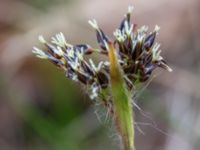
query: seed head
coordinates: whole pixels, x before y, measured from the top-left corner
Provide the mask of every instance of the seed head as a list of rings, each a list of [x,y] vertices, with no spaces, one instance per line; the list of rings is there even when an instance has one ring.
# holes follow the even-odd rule
[[[85,55],[89,55],[95,52],[100,54],[107,55],[109,50],[109,45],[113,45],[116,51],[118,58],[118,60],[124,75],[124,80],[125,80],[129,90],[132,90],[137,82],[143,83],[148,80],[154,70],[158,67],[162,68],[171,72],[172,70],[166,63],[161,55],[160,44],[156,43],[155,42],[156,37],[160,28],[160,27],[156,25],[154,31],[148,33],[148,26],[143,26],[137,30],[136,24],[132,24],[130,20],[133,7],[129,5],[127,14],[125,15],[120,24],[113,34],[115,38],[113,41],[108,37],[98,25],[96,20],[89,20],[88,23],[95,29],[96,33],[97,41],[101,49],[92,48],[89,44],[82,44],[74,45],[67,43],[63,33],[59,33],[54,37],[52,37],[52,41],[49,43],[42,37],[44,36],[39,36],[39,41],[45,46],[47,50],[45,52],[35,47],[34,47],[32,52],[38,57],[43,59],[47,59],[65,72],[67,78],[79,83],[86,87],[88,93],[91,99],[106,99],[110,96],[109,92],[106,96],[104,91],[108,89],[110,81],[109,72],[109,67],[110,63],[107,61],[101,61],[96,66],[92,59],[90,59],[87,62],[84,58]]]

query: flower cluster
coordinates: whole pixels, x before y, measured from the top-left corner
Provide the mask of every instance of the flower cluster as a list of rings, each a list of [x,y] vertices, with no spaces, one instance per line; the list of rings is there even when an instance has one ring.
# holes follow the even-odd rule
[[[111,44],[113,45],[116,51],[118,58],[119,63],[123,72],[126,83],[129,90],[133,89],[135,84],[139,82],[144,82],[148,80],[153,71],[158,67],[165,69],[171,72],[172,70],[166,63],[160,55],[161,51],[159,48],[160,44],[154,42],[159,30],[158,26],[155,27],[154,31],[149,33],[147,32],[148,28],[147,26],[142,26],[141,28],[137,29],[135,24],[132,24],[130,20],[133,7],[129,7],[128,11],[117,30],[114,33],[115,40],[113,41],[107,36],[97,24],[96,20],[89,21],[89,24],[96,30],[97,42],[99,43],[100,49],[96,49],[86,44],[72,45],[66,42],[64,35],[61,33],[52,38],[52,42],[48,42],[41,36],[39,36],[39,41],[46,46],[47,51],[43,51],[35,47],[33,49],[33,53],[35,53],[37,57],[44,59],[48,59],[58,67],[65,71],[66,77],[82,84],[85,86],[91,99],[101,98],[103,99],[109,96],[109,91],[106,96],[104,92],[108,90],[110,78],[109,75],[109,61],[102,61],[95,65],[92,59],[87,60],[83,57],[86,55],[89,55],[95,52],[104,55],[108,55],[109,48],[108,45]]]

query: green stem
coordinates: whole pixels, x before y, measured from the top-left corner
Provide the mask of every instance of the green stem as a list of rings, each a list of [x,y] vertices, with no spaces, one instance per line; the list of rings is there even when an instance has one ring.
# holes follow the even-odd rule
[[[121,70],[120,66],[118,62],[116,53],[115,52],[115,48],[114,48],[112,43],[108,43],[109,58],[110,66],[110,71],[111,85],[113,101],[114,114],[116,126],[118,131],[121,136],[124,148],[124,150],[135,150],[134,143],[134,125],[133,114],[132,110],[131,99],[130,95],[127,90],[127,88],[125,82],[123,78],[123,74]]]

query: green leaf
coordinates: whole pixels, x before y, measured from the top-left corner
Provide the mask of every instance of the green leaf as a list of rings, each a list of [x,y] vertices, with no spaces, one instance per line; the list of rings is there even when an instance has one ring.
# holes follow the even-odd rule
[[[111,86],[113,102],[114,114],[116,126],[118,131],[121,136],[124,147],[125,150],[134,150],[134,132],[133,115],[131,101],[131,97],[129,92],[128,91],[123,77],[124,75],[121,69],[117,59],[118,59],[117,56],[116,51],[112,43],[110,42],[108,43],[107,44],[107,48],[109,52],[110,72]]]

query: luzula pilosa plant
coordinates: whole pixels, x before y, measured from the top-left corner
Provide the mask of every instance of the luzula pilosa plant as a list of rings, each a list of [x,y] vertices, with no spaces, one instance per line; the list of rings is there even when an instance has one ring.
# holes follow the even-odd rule
[[[134,150],[134,119],[132,109],[132,98],[135,87],[136,84],[145,82],[150,78],[152,71],[159,67],[171,72],[172,70],[160,55],[161,51],[159,48],[160,44],[154,42],[159,29],[156,25],[154,31],[148,33],[148,26],[143,26],[137,30],[136,24],[132,24],[130,20],[133,7],[130,6],[127,13],[121,23],[118,29],[115,30],[114,35],[115,39],[113,41],[104,33],[95,20],[90,20],[89,23],[96,31],[97,41],[100,47],[100,49],[93,48],[86,44],[72,45],[66,42],[64,35],[61,33],[52,38],[50,43],[46,41],[42,36],[39,36],[39,41],[46,47],[47,51],[43,51],[35,47],[33,48],[33,52],[37,57],[50,60],[54,64],[65,72],[66,77],[84,86],[90,98],[94,102],[101,103],[103,107],[107,108],[115,123],[117,131],[121,137],[124,149],[125,150]],[[83,56],[92,54],[93,53],[97,53],[100,55],[104,55],[108,56],[108,61],[102,61],[95,65],[92,59],[85,60]]]

